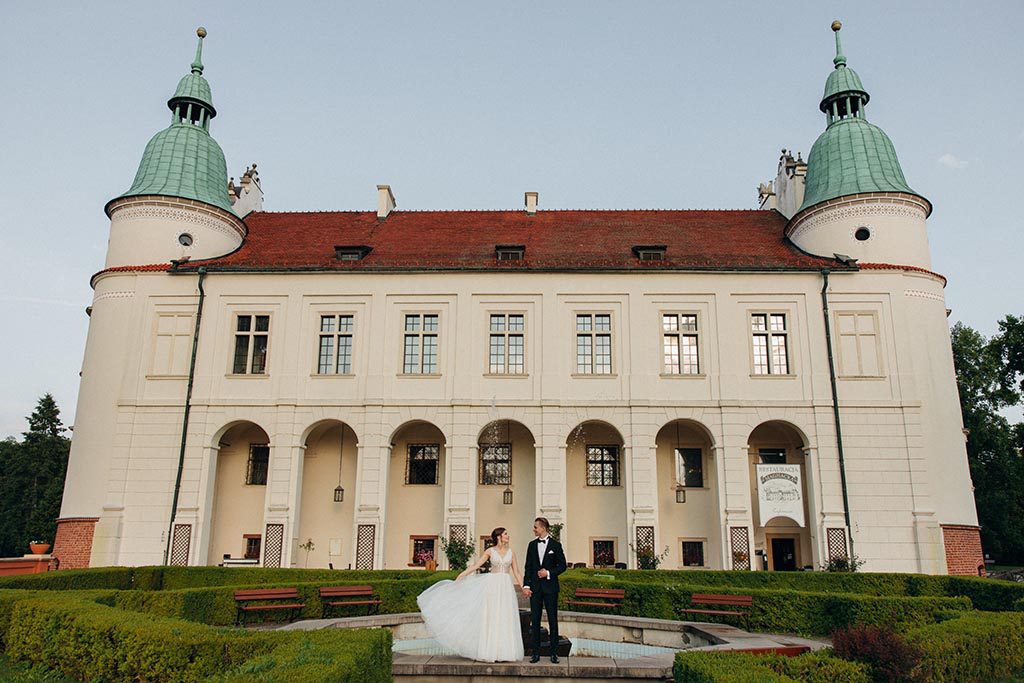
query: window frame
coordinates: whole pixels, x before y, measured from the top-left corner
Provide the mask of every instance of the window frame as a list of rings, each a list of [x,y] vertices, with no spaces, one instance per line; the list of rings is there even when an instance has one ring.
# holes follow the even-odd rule
[[[595,568],[599,566],[604,567],[614,566],[615,563],[621,561],[618,547],[618,537],[604,536],[593,536],[588,538],[588,543],[590,566]],[[596,554],[595,543],[599,542],[603,543],[607,542],[612,544],[612,552],[613,554],[612,563],[608,564],[597,565],[596,560]]]
[[[159,372],[156,366],[160,337],[168,337],[172,339],[168,365],[173,365],[175,341],[179,338],[184,338],[190,356],[195,332],[195,311],[188,311],[176,309],[162,310],[158,307],[154,312],[152,332],[149,371],[145,378],[150,379],[177,379],[188,378],[188,366],[180,373],[170,372],[171,368],[167,368],[168,372]],[[176,326],[178,318],[187,318],[189,322],[187,332],[182,334],[160,334],[160,321],[164,318],[173,318]]]
[[[747,310],[745,321],[749,353],[750,377],[755,379],[776,378],[792,378],[796,376],[794,369],[795,354],[793,342],[795,338],[795,314],[792,310],[777,309],[755,309]],[[772,337],[780,336],[785,339],[786,361],[786,373],[773,372],[774,363],[772,359]],[[756,336],[765,336],[767,340],[766,353],[768,373],[756,373],[756,346],[754,341]],[[785,319],[785,329],[781,331],[771,331],[771,320],[773,315],[782,315]],[[754,330],[753,318],[760,315],[765,316],[766,331]]]
[[[268,486],[270,467],[269,469],[270,451],[270,447],[269,443],[249,443],[249,453],[247,459],[247,464],[244,485],[249,486]],[[254,465],[255,448],[266,448],[266,462],[263,466],[263,482],[253,481],[255,474],[260,472]]]
[[[484,325],[486,330],[485,357],[485,369],[484,376],[492,378],[520,378],[528,376],[528,318],[526,310],[486,310]],[[513,336],[522,337],[522,372],[508,372],[509,364],[509,339]],[[502,336],[504,340],[504,364],[505,372],[495,372],[491,365],[491,341],[494,336]],[[518,331],[509,330],[509,320],[511,316],[522,316],[523,324],[522,330]],[[504,331],[491,331],[492,316],[504,316]]]
[[[756,451],[755,458],[755,464],[789,464],[789,449],[785,447],[762,447],[758,446]],[[781,454],[782,458],[781,462],[767,462],[762,458],[769,453],[776,455]]]
[[[440,471],[440,462],[441,444],[436,442],[426,443],[410,443],[406,444],[406,468],[404,483],[405,486],[436,486],[440,485],[441,472]],[[429,483],[411,482],[411,478],[413,457],[412,448],[428,448],[432,447],[436,449],[436,456],[433,460],[435,464],[434,467],[434,481]],[[419,458],[420,462],[430,460],[427,458]]]
[[[433,535],[409,535],[409,558],[407,566],[412,567],[426,567],[425,563],[415,563],[416,547],[416,541],[431,541],[434,562],[438,562],[438,558],[439,544],[438,545],[439,536],[435,534]]]
[[[617,376],[616,350],[617,346],[617,341],[615,318],[615,311],[608,309],[578,309],[572,311],[572,317],[571,324],[573,345],[572,378],[613,378]],[[597,365],[596,340],[598,336],[607,336],[609,340],[609,372],[596,372]],[[591,372],[580,372],[579,355],[579,338],[585,335],[590,337],[590,364]],[[609,331],[605,332],[596,330],[596,316],[609,316]],[[583,331],[578,330],[579,320],[582,316],[590,316],[590,329]]]
[[[689,379],[706,377],[704,354],[703,333],[703,317],[700,311],[694,310],[670,309],[660,309],[657,317],[658,333],[658,352],[661,370],[660,377],[668,379]],[[684,336],[696,338],[696,351],[697,373],[682,373],[682,347],[681,343]],[[678,347],[680,372],[671,372],[665,361],[665,339],[669,336],[675,336],[680,342]],[[681,329],[681,316],[691,316],[695,318],[696,329],[693,333]],[[668,316],[677,316],[677,329],[673,331],[665,331],[664,326],[664,319]]]
[[[499,443],[482,445],[478,446],[478,486],[511,486],[513,477],[512,464],[512,444],[510,443]],[[491,448],[507,448],[507,480],[497,481],[485,481],[486,466],[487,462],[484,457],[484,450]],[[497,460],[492,460],[491,463],[500,463],[503,461]]]
[[[709,566],[707,562],[708,558],[707,550],[708,542],[708,538],[684,537],[680,537],[676,539],[680,552],[678,565],[680,569],[693,570],[707,569]],[[701,547],[701,555],[702,565],[694,565],[686,564],[685,558],[684,545],[688,543],[699,543]]]
[[[260,562],[262,555],[263,548],[262,545],[262,534],[243,534],[243,548],[242,559],[254,559]],[[251,541],[256,541],[257,551],[254,557],[250,555],[249,547]]]
[[[876,380],[885,378],[884,358],[881,322],[879,312],[875,310],[835,310],[832,322],[832,332],[835,339],[836,353],[838,361],[837,378],[847,380]],[[842,337],[846,336],[841,331],[840,316],[854,316],[854,336],[856,340],[858,354],[856,359],[859,370],[863,370],[863,356],[860,339],[864,336],[856,332],[857,316],[868,316],[872,318],[874,328],[876,364],[878,374],[853,374],[845,373],[845,357],[843,351]]]
[[[399,350],[399,377],[428,378],[441,376],[441,367],[442,361],[441,342],[443,326],[443,316],[440,309],[426,309],[424,310],[404,310],[400,311]],[[406,339],[414,333],[418,339],[418,364],[419,372],[406,372]],[[423,372],[423,339],[427,336],[432,336],[436,339],[435,348],[435,369],[431,372]],[[428,316],[437,316],[437,328],[429,334],[423,328],[424,319]],[[415,331],[406,330],[407,320],[409,316],[419,316],[419,328]]]
[[[247,377],[264,378],[269,376],[269,363],[271,355],[271,350],[273,327],[273,314],[268,311],[232,311],[231,352],[228,359],[229,367],[227,373],[229,377],[238,378]],[[264,365],[264,371],[260,373],[255,373],[251,371],[255,346],[253,339],[258,335],[267,337]],[[235,372],[235,363],[238,352],[237,346],[239,337],[243,334],[249,338],[246,359],[246,368],[244,372]],[[247,331],[238,330],[239,319],[243,317],[251,317],[251,329]],[[267,317],[267,330],[263,332],[255,329],[258,317]]]
[[[356,343],[359,321],[357,311],[342,311],[314,311],[314,327],[313,376],[322,378],[331,377],[355,377]],[[343,336],[350,337],[349,372],[320,372],[321,339],[327,336],[334,338],[331,365],[336,371],[339,348],[338,339]],[[333,332],[322,332],[322,319],[328,317],[333,317],[336,328]],[[343,317],[350,317],[352,321],[351,331],[347,333],[341,333],[339,319]]]
[[[602,488],[617,488],[622,486],[622,447],[617,444],[589,444],[584,444],[584,479],[587,487]],[[591,455],[590,448],[599,449],[613,449],[615,454],[613,483],[592,483],[590,475]],[[602,482],[604,481],[604,468],[602,468]],[[603,460],[599,462],[604,465],[607,461]]]

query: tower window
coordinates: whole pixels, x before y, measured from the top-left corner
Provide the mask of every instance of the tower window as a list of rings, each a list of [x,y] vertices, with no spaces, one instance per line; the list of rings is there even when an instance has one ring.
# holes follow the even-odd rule
[[[178,236],[178,240],[179,244],[186,247],[191,247],[194,241],[193,236],[189,233],[183,233]]]
[[[860,227],[855,231],[855,235],[856,240],[860,241],[864,241],[868,240],[871,236],[871,232],[869,228],[865,227]]]

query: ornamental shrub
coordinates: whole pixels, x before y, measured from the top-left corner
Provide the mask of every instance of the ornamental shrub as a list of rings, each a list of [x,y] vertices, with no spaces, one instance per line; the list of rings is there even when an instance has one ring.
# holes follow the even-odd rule
[[[827,650],[793,657],[768,654],[763,655],[735,652],[683,652],[676,654],[673,670],[674,680],[679,683],[869,683],[871,679],[866,665],[829,656]]]
[[[958,618],[912,630],[907,635],[908,640],[923,649],[923,656],[915,677],[917,681],[932,683],[972,682],[984,682],[1009,680],[1024,670],[1024,614],[1016,612],[993,613],[971,612]]]
[[[858,625],[836,631],[833,635],[833,647],[835,655],[847,661],[863,662],[871,668],[872,678],[876,683],[895,683],[899,681],[908,680],[921,661],[923,654],[921,647],[908,641],[888,626],[870,625]]]

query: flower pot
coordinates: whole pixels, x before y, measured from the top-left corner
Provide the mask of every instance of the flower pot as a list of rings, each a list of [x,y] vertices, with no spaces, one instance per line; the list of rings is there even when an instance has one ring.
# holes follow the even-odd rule
[[[427,560],[425,563],[425,569],[428,571],[435,571],[437,566],[436,561],[432,560]]]
[[[51,546],[49,543],[30,543],[29,546],[31,553],[35,555],[43,555],[47,554]]]

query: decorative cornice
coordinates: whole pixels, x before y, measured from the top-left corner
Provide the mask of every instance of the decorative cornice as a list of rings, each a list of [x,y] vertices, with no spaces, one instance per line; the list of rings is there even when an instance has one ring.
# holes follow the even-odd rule
[[[903,193],[874,193],[865,195],[856,195],[828,201],[814,206],[796,215],[787,225],[786,234],[790,239],[794,240],[828,222],[850,218],[861,218],[877,216],[892,216],[924,221],[930,213],[931,207],[926,201],[919,197]]]
[[[198,225],[221,233],[233,239],[244,239],[246,232],[244,222],[236,216],[211,205],[192,200],[166,197],[144,196],[122,198],[111,204],[108,210],[112,224],[121,220],[142,219],[157,219],[177,221]]]

